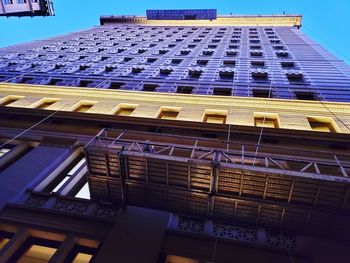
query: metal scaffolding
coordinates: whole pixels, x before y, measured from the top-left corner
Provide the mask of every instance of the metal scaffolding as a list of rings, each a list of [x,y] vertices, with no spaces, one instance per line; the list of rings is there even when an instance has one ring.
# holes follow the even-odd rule
[[[295,151],[288,148],[261,146],[258,156],[254,154],[255,145],[195,138],[146,133],[102,130],[85,148],[89,171],[88,179],[92,198],[111,201],[121,204],[139,206],[169,211],[181,214],[223,221],[266,226],[287,229],[306,229],[311,232],[317,232],[334,224],[339,227],[350,214],[349,186],[350,156],[345,154],[336,156],[331,153],[301,150]]]

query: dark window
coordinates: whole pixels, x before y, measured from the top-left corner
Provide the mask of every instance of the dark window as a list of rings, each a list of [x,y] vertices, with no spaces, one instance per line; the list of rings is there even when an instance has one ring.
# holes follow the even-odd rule
[[[79,85],[81,87],[89,87],[87,86],[93,82],[94,81],[84,80],[80,80]]]
[[[153,63],[158,60],[155,58],[148,58],[147,61],[147,63]]]
[[[296,67],[295,68],[295,64],[294,62],[284,61],[286,62],[281,62],[281,65],[283,69],[295,69]]]
[[[268,98],[272,98],[272,90],[271,93],[269,89],[253,89],[253,93],[252,91],[253,97]]]
[[[110,87],[108,88],[113,89],[119,89],[126,83],[120,82],[111,82]]]
[[[203,56],[209,56],[213,55],[214,51],[212,50],[203,50]]]
[[[234,72],[232,71],[220,71],[219,74],[220,79],[223,80],[233,80],[234,78]]]
[[[234,60],[224,60],[223,63],[224,66],[229,67],[234,67],[236,63],[236,61]]]
[[[172,64],[176,64],[177,65],[181,63],[182,61],[182,59],[172,59],[171,62]]]
[[[232,94],[232,89],[230,88],[219,87],[215,87],[213,90],[213,95],[222,96],[231,96]]]
[[[255,68],[265,68],[265,62],[263,61],[251,61],[251,66]]]
[[[262,57],[263,55],[264,54],[260,51],[251,51],[250,53],[251,57]]]
[[[130,61],[134,59],[130,57],[125,57],[124,60],[125,62],[129,62]]]
[[[153,92],[160,86],[157,84],[144,84],[143,87],[142,91],[143,90],[144,91]]]
[[[268,73],[264,72],[253,72],[252,75],[253,80],[259,82],[264,82],[268,81]]]
[[[207,60],[197,60],[197,65],[207,65],[209,61]]]
[[[317,97],[315,93],[310,91],[294,91],[296,99],[301,100],[317,100]]]
[[[62,81],[62,79],[58,79],[52,78],[48,84],[49,85],[55,85],[61,81]]]
[[[184,15],[184,20],[196,20],[197,19],[197,15]]]
[[[287,52],[279,51],[281,52],[276,52],[277,57],[282,58],[288,58],[289,57],[289,53]]]
[[[204,71],[198,70],[189,70],[189,74],[188,75],[190,78],[199,79],[201,75],[203,72]]]
[[[159,71],[160,77],[166,77],[170,75],[173,70],[170,68],[160,68]]]
[[[288,78],[289,82],[294,83],[302,83],[306,82],[304,80],[304,78],[302,74],[286,74],[287,78]]]
[[[178,86],[177,89],[177,93],[190,94],[191,94],[194,88],[193,86]]]

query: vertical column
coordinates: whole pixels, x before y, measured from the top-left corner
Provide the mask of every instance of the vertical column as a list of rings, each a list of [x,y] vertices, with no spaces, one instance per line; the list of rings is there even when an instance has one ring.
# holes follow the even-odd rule
[[[128,207],[125,211],[117,217],[114,228],[104,243],[96,257],[94,262],[109,262],[112,257],[114,262],[133,262],[152,263],[157,262],[160,252],[165,231],[171,214],[147,209]]]

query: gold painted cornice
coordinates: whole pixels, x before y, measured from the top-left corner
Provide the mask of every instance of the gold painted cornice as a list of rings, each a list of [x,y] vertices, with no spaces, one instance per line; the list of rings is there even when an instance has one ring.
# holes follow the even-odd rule
[[[302,15],[230,15],[224,16],[222,15],[217,17],[217,19],[211,20],[147,20],[147,18],[143,16],[101,16],[101,20],[102,24],[114,24],[125,23],[145,25],[156,26],[297,26],[301,26],[302,20]]]
[[[75,98],[98,101],[111,100],[125,101],[139,103],[151,103],[165,105],[188,105],[190,106],[199,105],[207,107],[214,107],[218,106],[225,107],[245,108],[277,109],[283,111],[292,111],[328,112],[350,115],[350,103],[331,102],[309,101],[259,98],[218,96],[168,93],[133,91],[116,90],[70,87],[47,86],[23,84],[18,84],[0,83],[0,96],[11,95],[41,97],[62,97],[74,99]]]

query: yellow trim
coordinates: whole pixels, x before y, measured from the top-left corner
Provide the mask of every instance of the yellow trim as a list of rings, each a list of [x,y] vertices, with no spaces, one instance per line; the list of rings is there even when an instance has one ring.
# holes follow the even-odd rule
[[[161,110],[172,109],[178,110],[178,114],[175,120],[184,121],[193,121],[202,122],[205,115],[213,111],[213,115],[217,112],[225,112],[226,118],[226,124],[254,126],[254,117],[265,116],[277,116],[278,124],[279,128],[287,129],[306,130],[312,130],[307,118],[326,118],[330,119],[337,132],[344,133],[350,133],[348,129],[345,125],[350,126],[350,103],[326,102],[259,98],[204,95],[150,92],[117,90],[82,88],[76,88],[52,86],[45,86],[22,84],[0,83],[0,102],[5,97],[21,97],[9,107],[30,108],[44,98],[54,98],[59,100],[50,106],[47,110],[73,111],[83,103],[93,105],[87,112],[87,118],[89,113],[112,115],[123,105],[136,106],[130,117],[158,118]]]
[[[115,19],[110,21],[106,20],[103,20],[105,25],[120,23],[140,25],[157,26],[301,26],[302,20],[302,15],[252,15],[248,16],[242,15],[224,16],[220,15],[214,20],[147,20],[147,18],[143,16],[133,17],[101,17],[106,19],[110,18]]]

